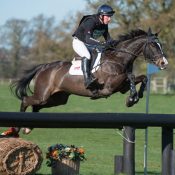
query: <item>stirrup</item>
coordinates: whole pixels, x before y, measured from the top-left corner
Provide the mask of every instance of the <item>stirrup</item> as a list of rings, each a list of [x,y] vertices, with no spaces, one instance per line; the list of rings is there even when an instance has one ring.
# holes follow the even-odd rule
[[[85,81],[85,85],[86,89],[88,89],[92,87],[94,83],[96,83],[97,78],[92,78],[92,76],[89,80]]]

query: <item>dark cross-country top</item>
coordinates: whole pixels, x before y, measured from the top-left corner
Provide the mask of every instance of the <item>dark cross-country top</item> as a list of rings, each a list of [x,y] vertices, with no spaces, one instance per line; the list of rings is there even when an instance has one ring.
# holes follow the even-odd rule
[[[84,16],[81,20],[79,25],[77,29],[73,35],[74,37],[78,37],[77,38],[85,43],[94,45],[98,45],[99,43],[99,41],[97,39],[102,36],[104,37],[105,41],[107,41],[111,39],[110,35],[108,31],[108,25],[106,24],[102,24],[100,20],[98,15],[87,15],[89,16]]]

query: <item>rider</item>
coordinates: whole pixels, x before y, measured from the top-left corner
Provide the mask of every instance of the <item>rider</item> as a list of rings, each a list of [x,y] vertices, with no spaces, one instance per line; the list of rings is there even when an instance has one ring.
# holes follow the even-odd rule
[[[106,43],[102,43],[97,39],[102,36],[103,36],[106,42],[107,43],[108,43],[112,40],[108,31],[108,24],[111,20],[111,18],[115,12],[109,5],[104,4],[99,7],[98,10],[97,14],[85,16],[82,18],[78,27],[72,36],[73,36],[73,48],[76,53],[80,56],[82,57],[82,70],[84,75],[85,85],[87,89],[91,87],[92,83],[96,80],[91,74],[90,66],[91,60],[91,56],[86,44],[100,46],[104,45]]]

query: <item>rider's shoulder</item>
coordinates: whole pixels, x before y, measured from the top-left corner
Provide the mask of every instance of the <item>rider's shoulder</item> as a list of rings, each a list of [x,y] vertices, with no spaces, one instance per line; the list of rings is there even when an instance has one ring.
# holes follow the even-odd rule
[[[83,21],[84,22],[88,20],[91,20],[95,22],[96,20],[97,22],[97,15],[95,14],[91,14],[93,15],[87,15],[83,16],[81,20],[80,21],[80,25]]]

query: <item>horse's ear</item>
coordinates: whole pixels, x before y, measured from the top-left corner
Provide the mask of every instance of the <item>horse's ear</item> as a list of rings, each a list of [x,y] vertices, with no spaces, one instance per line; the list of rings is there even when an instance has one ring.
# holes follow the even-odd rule
[[[159,31],[155,33],[155,35],[157,38],[161,30],[160,28]]]
[[[152,31],[150,27],[149,26],[148,32],[148,36],[151,36],[152,35]]]

